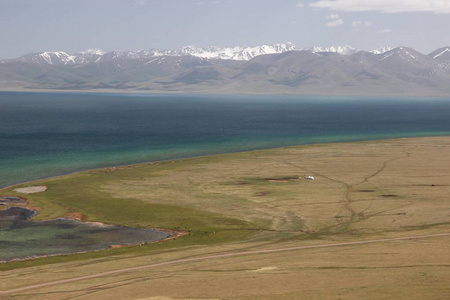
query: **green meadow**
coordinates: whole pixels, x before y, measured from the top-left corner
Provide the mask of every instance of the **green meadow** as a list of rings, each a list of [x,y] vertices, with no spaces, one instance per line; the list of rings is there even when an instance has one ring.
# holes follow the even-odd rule
[[[273,249],[435,234],[450,232],[448,197],[450,193],[450,137],[432,137],[364,142],[299,146],[99,169],[19,185],[1,190],[1,195],[13,195],[27,198],[30,208],[40,209],[35,221],[77,216],[87,221],[133,227],[160,228],[189,233],[172,240],[86,253],[39,258],[0,264],[4,272],[3,289],[8,290],[64,279],[185,258],[264,249]],[[128,297],[132,299],[296,299],[300,294],[315,298],[357,299],[369,293],[379,299],[394,295],[400,299],[413,299],[412,295],[428,295],[430,299],[440,299],[449,292],[448,257],[445,252],[449,245],[449,238],[445,236],[428,239],[396,241],[369,245],[350,245],[340,248],[323,248],[224,258],[212,261],[202,260],[111,276],[27,290],[8,295],[16,299],[66,299],[72,297],[91,299]],[[14,191],[15,187],[47,185],[48,191],[26,195]],[[306,180],[304,176],[314,176],[315,180]]]

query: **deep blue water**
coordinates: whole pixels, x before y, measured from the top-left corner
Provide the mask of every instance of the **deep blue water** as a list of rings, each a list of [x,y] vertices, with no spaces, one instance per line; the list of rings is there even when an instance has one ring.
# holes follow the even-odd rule
[[[64,93],[22,93],[0,92],[0,186],[92,168],[140,162],[299,144],[380,139],[385,138],[442,135],[450,135],[450,99],[422,98],[383,98],[279,96],[179,95],[136,95]]]

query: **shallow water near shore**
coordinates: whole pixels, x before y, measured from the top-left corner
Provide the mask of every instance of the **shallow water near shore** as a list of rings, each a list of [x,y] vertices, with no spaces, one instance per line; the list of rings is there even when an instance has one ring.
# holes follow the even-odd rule
[[[44,221],[19,220],[7,221],[0,221],[0,262],[44,256],[66,254],[99,250],[108,248],[112,245],[122,245],[152,242],[161,240],[170,237],[169,233],[153,229],[137,228],[130,228],[118,226],[87,223],[75,220],[61,219]]]
[[[51,93],[26,93],[0,92],[0,187],[31,180],[49,177],[94,168],[143,162],[293,145],[425,136],[450,135],[450,99],[422,98],[382,98],[278,96],[202,95],[137,95],[115,94]]]

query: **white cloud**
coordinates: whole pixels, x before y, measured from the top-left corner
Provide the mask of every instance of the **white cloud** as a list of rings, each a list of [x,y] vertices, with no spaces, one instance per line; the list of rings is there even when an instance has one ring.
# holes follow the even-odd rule
[[[304,4],[300,3],[296,4],[297,7],[304,7]]]
[[[372,22],[368,21],[353,21],[352,23],[352,27],[358,28],[359,27],[370,27],[372,26]]]
[[[344,22],[341,18],[337,19],[336,19],[333,21],[326,23],[325,26],[330,27],[336,27],[341,25],[345,23]]]
[[[326,16],[326,19],[339,19],[340,18],[338,14],[333,14]]]
[[[388,33],[392,32],[392,30],[388,28],[386,28],[384,29],[378,30],[378,33],[383,34],[388,34]]]
[[[325,22],[325,26],[330,27],[336,27],[341,25],[345,22],[340,18],[339,14],[331,14],[325,17],[325,19],[329,20],[334,20],[326,23]]]
[[[373,0],[320,0],[308,5],[311,7],[318,8],[325,8],[342,11],[376,11],[384,13],[393,13],[416,12],[431,12],[437,14],[450,14],[450,0]]]
[[[146,0],[135,0],[135,4],[138,5],[145,5],[146,4]]]

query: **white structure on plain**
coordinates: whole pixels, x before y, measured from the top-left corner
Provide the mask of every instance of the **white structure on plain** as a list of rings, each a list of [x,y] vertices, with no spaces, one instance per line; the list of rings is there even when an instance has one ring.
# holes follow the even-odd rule
[[[312,176],[306,176],[304,178],[309,180],[313,180],[316,179]]]

